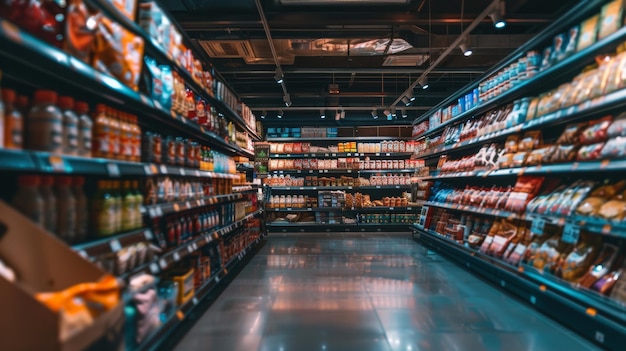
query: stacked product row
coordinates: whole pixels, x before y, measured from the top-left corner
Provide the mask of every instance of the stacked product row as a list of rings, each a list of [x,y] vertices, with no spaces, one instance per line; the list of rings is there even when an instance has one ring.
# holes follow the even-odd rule
[[[319,159],[315,158],[289,159],[270,159],[268,165],[269,171],[280,170],[395,170],[399,170],[414,169],[423,166],[423,161],[419,160],[387,159],[370,159],[370,156],[363,159],[356,157],[349,157],[345,158],[341,157],[334,159]]]
[[[360,142],[347,142],[323,147],[321,146],[315,146],[308,142],[298,143],[270,143],[270,153],[277,154],[326,153],[406,153],[412,153],[415,149],[416,143],[412,141],[396,140],[383,140],[385,141],[368,143]]]
[[[411,180],[410,174],[384,174],[382,175],[372,175],[369,179],[361,177],[356,178],[347,176],[335,177],[321,177],[315,176],[297,177],[289,175],[271,175],[263,179],[264,184],[270,186],[318,186],[349,186],[353,187],[370,186],[409,185]]]

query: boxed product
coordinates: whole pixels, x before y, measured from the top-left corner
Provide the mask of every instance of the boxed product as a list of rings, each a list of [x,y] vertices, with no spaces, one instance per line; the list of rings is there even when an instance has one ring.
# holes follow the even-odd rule
[[[132,21],[135,21],[137,8],[137,0],[108,0],[108,2],[112,3],[119,11]]]

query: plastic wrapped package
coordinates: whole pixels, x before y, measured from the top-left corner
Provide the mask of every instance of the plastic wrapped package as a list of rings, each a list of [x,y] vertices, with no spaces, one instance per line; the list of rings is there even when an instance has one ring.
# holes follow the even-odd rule
[[[598,24],[600,17],[599,15],[596,15],[586,20],[581,24],[581,28],[579,38],[577,44],[577,51],[580,51],[586,48],[596,42],[597,35],[598,29]]]
[[[602,39],[615,32],[621,27],[623,12],[623,7],[624,5],[623,0],[615,0],[603,6],[601,14],[601,20],[599,24],[598,33],[597,35],[598,39]]]

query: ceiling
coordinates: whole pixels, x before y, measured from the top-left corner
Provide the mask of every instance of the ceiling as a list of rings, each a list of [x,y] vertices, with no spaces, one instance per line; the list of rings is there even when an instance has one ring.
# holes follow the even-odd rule
[[[334,120],[336,110],[344,109],[346,118],[339,124],[380,124],[384,118],[373,120],[371,112],[376,105],[380,117],[385,107],[393,106],[407,89],[494,0],[464,0],[448,1],[426,0],[193,0],[169,0],[163,2],[190,37],[205,51],[218,72],[258,117],[266,110],[265,124],[338,124]],[[468,38],[474,54],[467,58],[456,47],[428,75],[429,89],[423,91],[418,84],[414,92],[416,98],[402,119],[399,103],[396,123],[407,123],[454,92],[477,78],[484,72],[537,33],[577,1],[506,0],[507,27],[497,30],[489,17],[479,22]],[[257,3],[261,7],[285,81],[283,87],[275,81],[276,65]],[[292,105],[286,109],[284,102],[285,91],[289,94]],[[276,119],[277,109],[284,109],[285,119]],[[320,108],[325,108],[326,119],[320,119]]]

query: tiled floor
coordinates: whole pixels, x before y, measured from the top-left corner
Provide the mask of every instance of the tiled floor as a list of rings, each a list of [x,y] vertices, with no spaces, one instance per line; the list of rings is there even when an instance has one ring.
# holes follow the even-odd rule
[[[452,263],[429,252],[407,236],[345,236],[335,234],[327,235],[270,236],[267,243],[243,270],[177,346],[177,350],[306,351],[428,350],[437,351],[491,350],[495,351],[540,350],[596,350],[593,346],[538,312],[508,296]]]

